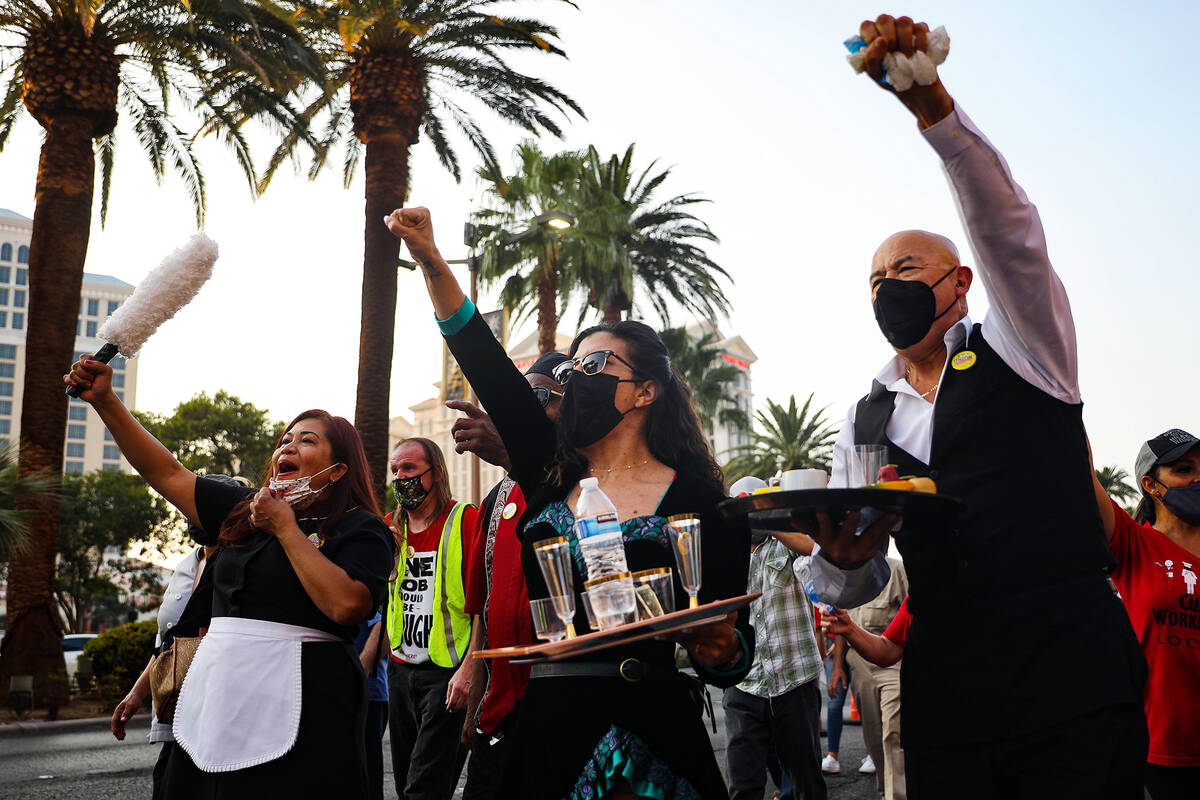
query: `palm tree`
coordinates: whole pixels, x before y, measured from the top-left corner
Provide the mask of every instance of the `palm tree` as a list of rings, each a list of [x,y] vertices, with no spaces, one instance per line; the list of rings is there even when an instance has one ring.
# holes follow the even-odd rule
[[[61,469],[67,411],[61,376],[71,358],[84,264],[89,238],[97,161],[100,169],[101,219],[105,216],[115,150],[118,112],[125,113],[160,179],[170,163],[180,174],[202,223],[205,203],[204,179],[192,149],[192,139],[175,124],[168,109],[172,101],[194,110],[203,132],[224,133],[253,188],[253,168],[240,125],[262,111],[288,122],[286,103],[268,86],[280,76],[281,91],[297,71],[317,75],[318,62],[303,46],[293,23],[267,3],[248,0],[9,0],[0,7],[0,34],[22,43],[0,50],[0,74],[8,80],[0,98],[0,148],[23,108],[45,129],[36,186],[29,270],[30,291],[19,463],[20,478]],[[53,600],[54,561],[58,511],[51,508],[33,518],[27,551],[10,562],[8,602],[9,624],[0,671],[0,697],[7,693],[7,676],[15,670],[35,676],[35,692],[46,697],[48,672],[63,667]]]
[[[814,398],[811,394],[798,410],[794,394],[786,407],[767,399],[767,412],[759,411],[756,418],[760,430],[753,431],[751,444],[742,447],[725,469],[726,478],[731,481],[747,475],[769,476],[778,471],[807,468],[829,469],[837,429],[823,417],[827,406],[813,412],[810,408]]]
[[[731,279],[728,273],[711,259],[700,245],[719,241],[706,224],[692,213],[690,208],[708,201],[694,194],[680,194],[658,203],[654,194],[670,176],[670,168],[656,173],[656,161],[638,173],[633,167],[634,145],[630,144],[623,155],[602,160],[594,146],[588,150],[579,188],[577,237],[585,244],[576,282],[586,293],[586,305],[600,311],[605,322],[614,322],[633,307],[635,298],[643,298],[665,324],[669,322],[671,302],[705,320],[727,315],[730,307],[720,282]]]
[[[1141,495],[1139,490],[1130,483],[1130,475],[1122,468],[1114,465],[1102,467],[1094,471],[1101,486],[1110,497],[1125,506],[1139,499]]]
[[[716,333],[709,331],[696,339],[682,327],[663,329],[659,334],[666,346],[674,371],[691,388],[697,411],[707,434],[712,435],[715,421],[744,430],[751,426],[747,413],[737,405],[736,394],[731,390],[742,371],[738,366],[721,362],[719,349],[713,346]]]
[[[395,322],[397,243],[381,222],[384,216],[403,204],[409,193],[409,152],[422,132],[457,181],[461,177],[459,160],[447,133],[453,125],[469,142],[489,168],[496,169],[496,160],[486,134],[460,101],[470,95],[501,118],[536,135],[545,132],[560,135],[560,128],[544,109],[583,114],[577,103],[545,81],[510,68],[503,55],[517,50],[565,55],[553,42],[558,31],[541,21],[498,13],[499,0],[289,0],[302,27],[309,31],[325,62],[327,88],[302,112],[305,120],[325,120],[308,175],[317,176],[337,143],[344,142],[343,181],[348,186],[361,158],[365,170],[364,247],[360,345],[355,422],[361,436],[376,487],[382,489],[385,479],[389,400]],[[304,137],[291,131],[283,139],[259,184],[265,187],[278,167],[296,152]]]
[[[533,222],[547,212],[573,209],[582,165],[582,153],[568,151],[546,156],[534,141],[526,141],[516,148],[517,172],[507,177],[485,167],[477,170],[484,187],[484,209],[476,213],[481,246],[480,275],[488,283],[505,279],[500,302],[520,317],[533,306],[537,312],[539,353],[554,351],[559,317],[560,286],[565,289],[563,269],[571,264],[575,239],[571,231],[561,231]]]
[[[15,554],[26,552],[29,545],[29,536],[32,511],[17,509],[18,501],[26,501],[24,505],[32,505],[42,510],[51,507],[59,485],[59,476],[53,473],[36,473],[23,477],[18,477],[18,468],[14,449],[0,450],[0,563],[8,562]]]

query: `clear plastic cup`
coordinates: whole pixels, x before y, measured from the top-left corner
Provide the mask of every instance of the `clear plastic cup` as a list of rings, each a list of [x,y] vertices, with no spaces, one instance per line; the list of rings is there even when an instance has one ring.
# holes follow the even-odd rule
[[[638,615],[641,620],[665,615],[675,610],[675,602],[672,569],[663,567],[639,571],[632,574],[635,587]]]
[[[853,455],[848,466],[848,480],[849,488],[858,488],[877,483],[880,470],[888,464],[888,448],[883,444],[853,445]]]
[[[630,573],[626,572],[605,576],[585,582],[586,587],[599,629],[606,630],[619,626],[636,618],[636,605],[634,584]]]
[[[589,594],[586,590],[580,593],[581,603],[588,621],[590,629],[594,631],[601,630],[597,622],[594,610],[591,605]]]
[[[555,642],[563,639],[566,634],[566,628],[559,615],[551,598],[530,599],[531,614],[536,637],[550,642]]]

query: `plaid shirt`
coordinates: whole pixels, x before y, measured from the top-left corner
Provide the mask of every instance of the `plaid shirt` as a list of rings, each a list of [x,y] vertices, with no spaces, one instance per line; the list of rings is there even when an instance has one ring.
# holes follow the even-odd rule
[[[795,554],[775,538],[770,537],[752,552],[747,592],[762,592],[763,596],[750,604],[751,622],[755,630],[755,657],[749,673],[738,688],[750,694],[762,697],[776,697],[817,678],[821,667],[815,630],[813,608],[804,588],[810,577],[809,558]]]

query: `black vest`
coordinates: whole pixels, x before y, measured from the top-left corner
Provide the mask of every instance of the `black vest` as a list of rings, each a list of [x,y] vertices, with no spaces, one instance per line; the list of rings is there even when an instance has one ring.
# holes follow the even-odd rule
[[[855,444],[885,444],[901,474],[927,475],[938,483],[938,492],[964,500],[968,509],[947,531],[901,530],[895,537],[910,583],[909,608],[913,616],[902,667],[903,733],[905,747],[1006,739],[1119,702],[1140,702],[1145,664],[1125,611],[1105,577],[1113,565],[1094,496],[1081,406],[1064,403],[1035,388],[1010,369],[985,341],[977,324],[958,353],[972,351],[975,361],[964,369],[947,368],[939,387],[928,466],[887,439],[886,430],[896,398],[877,381],[856,408]]]

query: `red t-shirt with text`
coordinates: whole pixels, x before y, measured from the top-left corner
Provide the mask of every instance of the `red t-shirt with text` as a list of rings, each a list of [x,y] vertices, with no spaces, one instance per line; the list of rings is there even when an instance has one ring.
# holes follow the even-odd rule
[[[908,632],[912,619],[912,617],[907,607],[907,595],[903,600],[897,613],[882,635],[887,639],[900,646],[905,647]]]
[[[1200,559],[1151,526],[1137,523],[1118,505],[1112,503],[1117,522],[1110,546],[1118,565],[1111,577],[1117,586],[1148,663],[1149,675],[1143,694],[1150,739],[1148,763],[1167,766],[1200,767],[1200,585]]]
[[[421,532],[408,531],[402,538],[404,549],[402,556],[405,560],[405,584],[402,595],[404,606],[404,641],[391,643],[393,660],[412,665],[429,663],[428,642],[434,623],[432,611],[438,566],[437,559],[443,530],[455,503],[448,503],[443,511]],[[468,505],[463,513],[461,530],[462,542],[462,557],[461,572],[465,586],[469,572],[468,563],[473,550],[477,511],[475,507]]]

